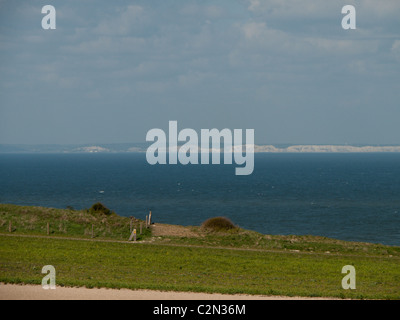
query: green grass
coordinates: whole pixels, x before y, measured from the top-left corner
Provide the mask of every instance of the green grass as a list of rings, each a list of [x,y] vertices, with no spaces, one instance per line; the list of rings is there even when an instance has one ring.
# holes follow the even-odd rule
[[[164,236],[157,239],[157,243],[164,243],[180,245],[206,246],[217,247],[236,248],[279,251],[297,251],[305,253],[324,253],[334,255],[346,255],[386,257],[395,257],[400,258],[400,247],[377,244],[345,241],[323,237],[311,236],[301,236],[291,235],[287,236],[277,235],[264,235],[257,232],[240,229],[235,229],[230,232],[219,233],[217,232],[205,232],[201,228],[195,227],[191,227],[192,232],[197,233],[199,237],[190,237]]]
[[[4,204],[0,204],[0,233],[9,233],[9,222],[12,222],[12,232],[16,234],[31,235],[47,235],[47,223],[49,223],[50,229],[50,236],[65,237],[92,238],[92,224],[94,227],[94,237],[97,239],[122,240],[128,240],[130,236],[130,218],[118,216],[117,214],[108,215],[101,213],[96,213],[89,210],[77,210],[59,209],[36,207],[26,207]],[[133,219],[133,228],[137,228],[137,240],[143,240],[151,236],[150,230],[146,229],[142,220]],[[143,235],[139,234],[140,223],[143,223]]]
[[[238,250],[164,246],[160,245],[98,242],[55,239],[46,239],[0,236],[0,281],[7,283],[21,283],[40,284],[43,276],[40,271],[44,265],[54,265],[57,273],[57,286],[75,286],[142,289],[174,290],[182,291],[256,294],[298,296],[324,296],[345,298],[400,299],[400,277],[399,258],[340,257],[312,254],[265,252]],[[341,270],[344,265],[354,265],[357,272],[357,289],[349,291],[341,288],[342,277]]]
[[[296,296],[316,296],[370,299],[400,299],[400,248],[376,244],[349,242],[314,236],[273,236],[236,228],[226,232],[208,232],[199,227],[188,227],[198,237],[152,237],[150,230],[146,230],[137,243],[91,241],[91,225],[95,226],[96,240],[126,241],[129,237],[130,219],[113,214],[106,215],[83,210],[78,211],[8,205],[0,205],[0,282],[13,283],[40,284],[43,277],[41,270],[44,265],[53,265],[57,270],[57,286],[75,286],[163,290]],[[354,265],[357,273],[357,290],[342,290],[341,281],[344,276],[341,271],[344,265]],[[50,223],[51,235],[47,236],[47,223]],[[13,227],[12,234],[8,232],[9,220]],[[141,221],[135,219],[136,229]],[[73,240],[68,238],[78,238],[83,240]]]

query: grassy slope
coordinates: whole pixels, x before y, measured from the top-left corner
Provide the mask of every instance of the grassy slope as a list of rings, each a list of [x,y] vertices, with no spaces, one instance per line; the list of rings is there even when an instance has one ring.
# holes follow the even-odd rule
[[[45,265],[54,265],[57,272],[57,285],[97,287],[130,288],[207,292],[317,296],[325,296],[359,298],[385,298],[400,299],[400,248],[338,241],[326,238],[265,236],[252,232],[237,230],[228,234],[210,234],[196,238],[162,237],[152,244],[114,243],[0,236],[0,282],[41,284],[41,268]],[[7,219],[14,219],[15,230],[12,234],[46,234],[45,227],[48,220],[56,225],[62,220],[68,227],[70,236],[85,235],[85,228],[94,223],[104,226],[104,233],[99,232],[98,238],[121,240],[126,240],[126,229],[129,237],[129,219],[116,216],[105,218],[86,216],[86,212],[68,212],[61,210],[0,205],[0,233],[6,233],[8,229]],[[355,265],[357,272],[357,289],[352,291],[341,289],[341,270],[344,265]],[[175,246],[164,246],[165,241],[169,244],[219,246],[257,249],[257,251]],[[76,219],[90,219],[81,226]],[[64,234],[62,226],[52,235]],[[114,228],[120,232],[112,235]]]
[[[255,232],[241,229],[237,229],[224,233],[218,233],[206,232],[198,227],[191,227],[191,231],[198,234],[198,237],[186,237],[168,236],[158,237],[156,242],[174,245],[185,245],[215,247],[236,248],[257,250],[280,251],[287,251],[313,254],[314,253],[322,253],[334,255],[343,255],[352,256],[400,258],[400,247],[388,246],[378,244],[344,241],[324,237],[310,236],[299,236],[291,235],[287,236],[277,235],[265,235]]]
[[[8,232],[9,228],[9,223],[11,220],[13,232],[18,234],[33,235],[47,235],[47,222],[50,226],[50,236],[67,237],[92,238],[92,224],[94,227],[94,234],[96,239],[124,240],[128,240],[130,236],[130,218],[119,216],[115,214],[108,216],[101,214],[93,214],[86,210],[77,210],[57,209],[37,207],[26,207],[4,204],[0,204],[0,232]],[[144,222],[138,219],[133,219],[133,227],[137,229],[137,240],[143,240],[150,236],[150,231],[143,228],[143,235],[139,234],[140,223]]]

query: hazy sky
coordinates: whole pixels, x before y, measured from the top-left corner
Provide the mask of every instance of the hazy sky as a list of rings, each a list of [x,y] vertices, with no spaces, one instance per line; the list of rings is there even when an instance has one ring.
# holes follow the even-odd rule
[[[66,0],[27,1],[0,0],[0,143],[59,144],[145,142],[147,130],[159,127],[167,130],[169,120],[178,120],[179,128],[255,129],[256,143],[329,144],[359,143],[370,144],[400,144],[400,0],[338,0],[332,1],[310,0],[149,0],[142,1]],[[353,3],[357,11],[357,30],[342,30],[342,6]],[[57,30],[42,30],[42,6],[52,4],[57,9]]]

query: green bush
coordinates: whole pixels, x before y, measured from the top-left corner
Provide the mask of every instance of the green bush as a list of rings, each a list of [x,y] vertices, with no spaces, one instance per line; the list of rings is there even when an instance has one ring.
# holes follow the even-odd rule
[[[202,227],[207,230],[214,231],[228,231],[237,228],[230,219],[229,219],[225,217],[216,217],[206,220],[202,225]]]
[[[114,213],[114,212],[109,209],[101,203],[99,202],[92,205],[92,206],[89,210],[90,213],[95,214],[102,213],[108,216]]]

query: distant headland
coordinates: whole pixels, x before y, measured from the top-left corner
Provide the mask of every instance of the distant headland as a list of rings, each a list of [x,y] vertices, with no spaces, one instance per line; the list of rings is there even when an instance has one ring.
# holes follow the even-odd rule
[[[149,145],[148,143],[132,143],[96,144],[68,145],[49,144],[45,145],[11,144],[0,144],[0,154],[9,153],[145,153]],[[255,145],[254,148],[255,153],[396,153],[400,152],[400,145],[318,145],[305,144],[301,145],[297,144],[292,145],[288,144],[284,145],[280,144],[266,144],[264,145]]]

